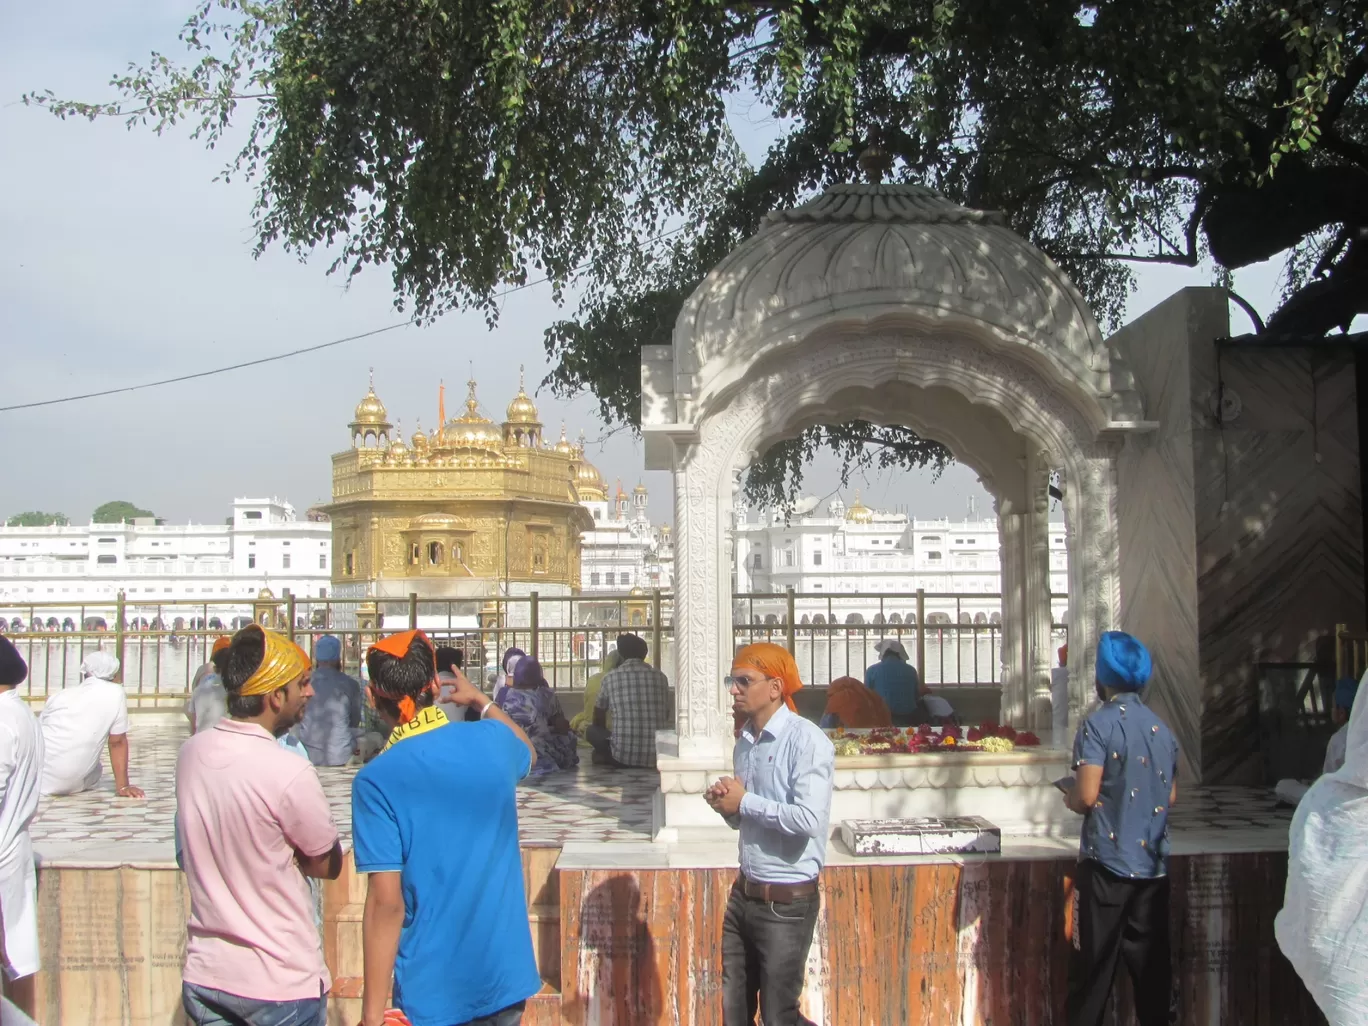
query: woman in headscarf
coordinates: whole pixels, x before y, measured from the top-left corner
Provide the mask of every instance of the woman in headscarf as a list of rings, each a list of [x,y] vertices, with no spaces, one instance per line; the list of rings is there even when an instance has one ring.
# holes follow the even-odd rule
[[[513,676],[513,685],[507,690],[501,707],[516,724],[522,728],[536,749],[537,757],[532,775],[537,776],[563,769],[570,769],[578,766],[577,740],[563,714],[559,701],[545,679],[539,660],[524,656],[517,661]]]
[[[1274,921],[1276,941],[1332,1026],[1368,1023],[1368,917],[1368,874],[1364,870],[1364,852],[1368,850],[1368,702],[1355,702],[1347,726],[1344,764],[1337,771],[1320,776],[1301,800],[1291,824],[1285,904]]]
[[[570,720],[570,727],[580,738],[580,744],[586,747],[592,747],[584,737],[585,732],[593,720],[594,710],[604,677],[622,663],[622,656],[616,647],[611,647],[605,652],[599,672],[587,678],[582,711]],[[611,714],[608,714],[607,729],[611,731]]]
[[[526,652],[513,646],[506,650],[500,663],[500,670],[496,679],[493,699],[496,704],[504,708],[504,698],[513,685],[514,672],[519,661],[526,657]]]
[[[820,725],[825,729],[841,727],[858,728],[892,727],[892,717],[887,705],[878,694],[853,677],[843,676],[833,681],[829,687],[827,703]]]

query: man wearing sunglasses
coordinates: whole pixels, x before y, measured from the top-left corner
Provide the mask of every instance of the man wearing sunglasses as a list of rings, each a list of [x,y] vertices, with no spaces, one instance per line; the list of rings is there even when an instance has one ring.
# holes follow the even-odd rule
[[[723,926],[723,1026],[751,1026],[758,1010],[766,1026],[795,1026],[809,1022],[797,1009],[819,906],[817,879],[825,861],[834,770],[834,747],[819,726],[797,714],[791,695],[802,686],[792,654],[776,644],[747,645],[737,653],[727,683],[738,719],[745,718],[734,748],[734,776],[720,778],[703,797],[739,833],[740,873],[729,898]]]

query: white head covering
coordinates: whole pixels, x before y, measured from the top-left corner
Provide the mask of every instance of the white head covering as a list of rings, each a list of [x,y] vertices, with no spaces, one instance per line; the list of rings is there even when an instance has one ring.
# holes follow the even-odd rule
[[[81,673],[87,677],[93,677],[104,680],[111,680],[119,672],[120,662],[114,655],[98,650],[86,655],[81,664]]]
[[[899,640],[895,639],[885,639],[878,642],[874,647],[875,650],[881,657],[889,651],[893,651],[904,661],[909,661],[909,656],[905,648]]]
[[[1341,768],[1316,780],[1299,804],[1290,829],[1288,874],[1284,906],[1275,919],[1275,936],[1280,947],[1332,1026],[1368,1023],[1368,917],[1368,870],[1363,853],[1368,850],[1368,701],[1355,701],[1348,725],[1345,762]]]

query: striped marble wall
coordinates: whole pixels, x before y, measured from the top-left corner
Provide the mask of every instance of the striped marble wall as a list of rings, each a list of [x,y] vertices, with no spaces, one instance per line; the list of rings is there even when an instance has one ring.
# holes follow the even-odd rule
[[[1354,364],[1351,359],[1295,350],[1218,350],[1214,340],[1229,333],[1228,301],[1220,289],[1184,289],[1109,340],[1127,357],[1157,432],[1129,438],[1118,460],[1119,532],[1122,550],[1121,625],[1146,640],[1155,651],[1157,684],[1151,700],[1176,733],[1185,753],[1184,776],[1207,783],[1264,783],[1259,740],[1259,662],[1309,662],[1335,622],[1364,625],[1363,545]],[[1215,417],[1218,382],[1224,382],[1225,423]]]
[[[965,865],[829,867],[823,874],[823,901],[803,1002],[805,1015],[823,1026],[1045,1026],[1062,1023],[1071,945],[1071,859],[984,862]],[[562,870],[562,1021],[569,1026],[721,1026],[721,922],[734,870]],[[1275,946],[1272,923],[1284,891],[1285,853],[1183,856],[1174,859],[1171,928],[1175,955],[1174,1020],[1188,1026],[1288,1026],[1323,1022],[1294,972]],[[1133,1026],[1128,998],[1107,1026]]]
[[[1190,350],[1201,666],[1203,688],[1202,755],[1206,783],[1260,782],[1263,768],[1257,745],[1259,701],[1257,663],[1309,661],[1338,621],[1360,628],[1364,625],[1364,566],[1355,370],[1352,359],[1295,349],[1255,351],[1228,349],[1218,354],[1214,345],[1196,338]],[[1229,412],[1222,425],[1211,409],[1220,376]]]

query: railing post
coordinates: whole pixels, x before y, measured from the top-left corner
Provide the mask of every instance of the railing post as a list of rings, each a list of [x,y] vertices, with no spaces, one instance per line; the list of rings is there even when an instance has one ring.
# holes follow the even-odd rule
[[[786,618],[785,625],[786,647],[790,653],[796,655],[795,605],[795,594],[794,589],[791,585],[786,587]]]
[[[125,593],[122,589],[117,593],[116,604],[116,620],[115,655],[119,662],[118,682],[122,683],[124,670],[125,644],[125,616],[126,604]]]
[[[1346,624],[1341,623],[1335,625],[1335,661],[1336,665],[1335,680],[1343,679],[1346,675],[1344,663],[1343,644],[1343,638],[1348,629]]]
[[[409,593],[408,626],[410,630],[416,629],[418,625],[417,621],[418,613],[418,594],[414,592]]]
[[[659,670],[663,670],[662,661],[662,605],[660,588],[653,588],[652,595],[651,617],[652,621],[652,650],[654,654],[654,667]]]
[[[926,681],[925,650],[925,590],[920,588],[916,591],[916,645],[917,671],[924,687]]]
[[[296,597],[290,589],[284,589],[283,596],[286,602],[287,633],[288,639],[295,642],[296,622]]]
[[[529,601],[530,635],[529,654],[531,658],[539,660],[539,593],[535,590],[530,592]]]

